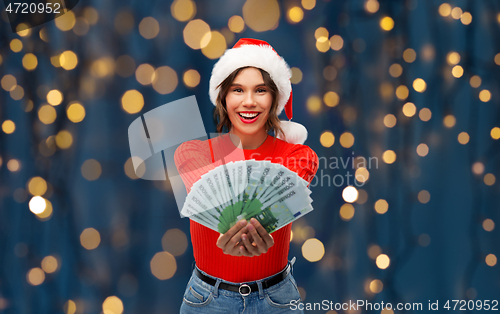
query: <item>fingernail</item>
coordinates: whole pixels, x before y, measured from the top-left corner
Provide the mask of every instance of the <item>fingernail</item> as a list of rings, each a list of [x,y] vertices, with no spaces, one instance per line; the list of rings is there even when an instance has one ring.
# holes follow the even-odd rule
[[[247,225],[247,221],[245,220],[241,220],[240,223],[241,226],[243,226]]]
[[[242,239],[245,240],[246,240],[246,236],[244,235],[242,235]]]
[[[256,224],[257,222],[258,221],[254,218],[252,218],[251,221],[252,224]]]
[[[254,228],[250,223],[247,228],[250,230],[253,230]]]

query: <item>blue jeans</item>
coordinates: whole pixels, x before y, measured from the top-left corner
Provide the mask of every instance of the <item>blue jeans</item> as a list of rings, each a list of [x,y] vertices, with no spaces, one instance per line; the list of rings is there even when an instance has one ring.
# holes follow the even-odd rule
[[[200,270],[204,274],[217,280],[217,283],[213,286],[204,282],[193,273],[189,281],[184,294],[180,312],[182,314],[226,313],[231,314],[241,313],[248,314],[283,313],[292,313],[299,314],[304,312],[299,310],[296,306],[292,307],[297,310],[291,310],[291,305],[297,305],[301,300],[297,285],[292,274],[294,265],[290,263],[292,270],[284,280],[266,289],[262,288],[261,282],[267,278],[246,284],[258,283],[259,291],[253,291],[247,296],[243,296],[238,292],[229,291],[217,288],[220,282],[235,284],[218,278],[212,277]]]

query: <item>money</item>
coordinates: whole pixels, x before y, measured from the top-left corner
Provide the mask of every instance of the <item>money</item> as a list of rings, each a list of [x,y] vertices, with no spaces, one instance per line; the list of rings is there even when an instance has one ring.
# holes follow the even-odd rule
[[[313,210],[311,194],[307,181],[301,178],[294,172],[282,165],[268,161],[245,160],[223,164],[201,176],[199,180],[193,184],[182,209],[181,214],[211,229],[224,234],[237,222],[242,219],[249,220],[253,218],[258,220],[268,233],[272,233]]]

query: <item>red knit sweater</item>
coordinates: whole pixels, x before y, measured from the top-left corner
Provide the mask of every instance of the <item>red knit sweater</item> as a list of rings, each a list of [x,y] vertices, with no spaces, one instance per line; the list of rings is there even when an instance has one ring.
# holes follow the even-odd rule
[[[214,155],[223,154],[226,162],[231,161],[242,160],[243,154],[245,159],[266,160],[283,165],[295,172],[310,183],[315,175],[318,168],[318,157],[312,149],[305,145],[288,143],[269,135],[264,143],[256,149],[250,150],[236,149],[236,154],[230,154],[222,148],[214,148],[213,140],[202,141],[194,140],[180,144],[175,153],[175,162],[188,193],[195,182],[205,173],[221,164],[221,162],[214,162]],[[277,273],[285,267],[287,262],[291,232],[291,223],[272,233],[274,244],[267,253],[252,257],[238,257],[224,254],[222,250],[216,246],[219,233],[191,220],[190,225],[191,239],[195,261],[199,268],[210,275],[228,281],[236,283],[247,282],[265,278]],[[235,149],[233,144],[231,150]]]

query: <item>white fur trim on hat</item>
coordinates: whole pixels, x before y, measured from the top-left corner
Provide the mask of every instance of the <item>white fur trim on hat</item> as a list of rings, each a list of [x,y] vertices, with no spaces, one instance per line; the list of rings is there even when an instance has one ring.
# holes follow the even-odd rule
[[[280,123],[281,127],[286,138],[284,139],[279,135],[277,137],[283,140],[286,140],[286,142],[293,144],[302,144],[306,141],[308,134],[307,129],[302,125],[298,123],[290,121],[283,121],[283,119]]]
[[[279,115],[282,111],[290,96],[291,90],[291,71],[286,61],[273,50],[271,46],[261,45],[243,45],[236,48],[228,49],[214,66],[212,72],[209,85],[209,95],[213,104],[216,105],[216,101],[220,88],[216,87],[221,83],[234,71],[239,68],[249,66],[259,68],[268,72],[272,80],[277,86],[279,93],[277,114]]]

